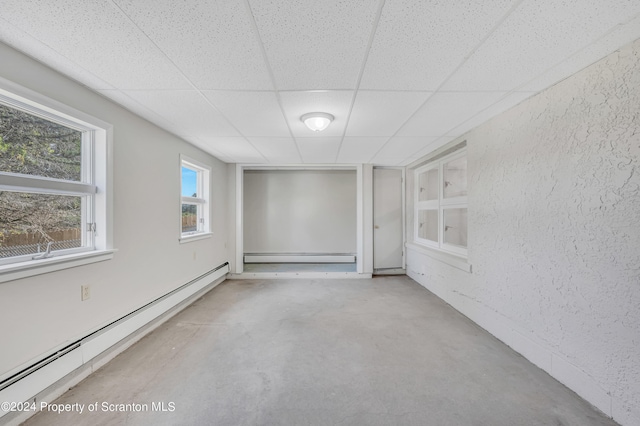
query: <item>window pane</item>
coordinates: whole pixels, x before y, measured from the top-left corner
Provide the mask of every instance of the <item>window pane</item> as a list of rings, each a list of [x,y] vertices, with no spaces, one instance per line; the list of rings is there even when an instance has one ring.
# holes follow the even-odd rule
[[[458,197],[467,195],[467,161],[466,156],[451,161],[444,164],[444,198]]]
[[[4,258],[37,253],[45,251],[48,243],[52,242],[51,251],[82,247],[81,225],[82,221],[82,197],[12,192],[0,192],[0,258]]]
[[[182,184],[181,195],[188,197],[197,197],[197,180],[198,174],[195,170],[182,166]]]
[[[431,241],[438,242],[438,210],[419,210],[418,217],[418,234],[419,238],[431,240]]]
[[[0,171],[33,175],[76,181],[81,181],[81,150],[82,132],[64,126],[16,109],[0,104]]]
[[[446,244],[450,244],[462,247],[467,247],[467,208],[456,208],[454,209],[445,209],[443,213],[444,217],[444,241]]]
[[[198,205],[194,204],[182,204],[182,233],[194,232],[198,231]]]
[[[436,168],[424,172],[419,174],[419,186],[418,201],[437,200],[439,195],[438,194],[438,169]]]

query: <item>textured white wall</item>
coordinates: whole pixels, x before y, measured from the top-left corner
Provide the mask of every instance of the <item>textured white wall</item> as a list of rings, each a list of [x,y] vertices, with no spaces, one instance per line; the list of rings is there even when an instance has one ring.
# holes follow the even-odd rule
[[[624,425],[640,425],[640,44],[639,40],[471,131],[459,139],[468,141],[469,179],[469,261],[473,266],[473,274],[463,272],[413,249],[408,252],[408,274]]]
[[[73,340],[130,312],[208,271],[229,259],[225,248],[227,213],[227,174],[225,164],[96,94],[8,47],[0,43],[0,76],[114,125],[113,149],[114,153],[114,248],[118,250],[112,260],[0,284],[0,376],[25,363],[37,359],[42,354]],[[213,238],[179,245],[180,195],[179,157],[181,153],[211,166],[212,218]],[[91,299],[80,302],[80,285],[91,285]]]
[[[357,183],[355,170],[246,170],[244,174],[244,200],[243,204],[244,216],[244,253],[356,253],[357,236],[356,232],[357,216],[356,208]]]

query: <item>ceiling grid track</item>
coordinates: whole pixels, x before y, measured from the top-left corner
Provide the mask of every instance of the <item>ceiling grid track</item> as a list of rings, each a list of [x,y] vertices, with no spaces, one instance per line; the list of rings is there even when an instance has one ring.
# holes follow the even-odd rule
[[[369,159],[368,163],[372,163],[375,158],[389,142],[391,140],[395,137],[406,124],[414,118],[423,106],[427,104],[434,95],[440,92],[440,90],[467,61],[489,38],[502,24],[525,0],[519,0],[509,9],[487,33],[470,51],[463,59],[457,67],[450,73],[448,77],[443,80],[433,92],[408,118],[389,139],[386,143],[382,145],[376,153]],[[436,140],[441,140],[447,136],[443,135]],[[421,150],[424,148],[414,152],[411,157]],[[460,123],[457,127],[463,123]]]
[[[181,69],[157,44],[147,33],[143,31],[123,9],[117,4],[115,0],[110,0],[110,2],[129,22],[155,46],[158,50],[175,68],[201,98],[216,111],[217,111],[224,120],[240,135],[261,155],[265,162],[269,162],[268,160],[234,124],[212,103]]]
[[[346,119],[345,125],[338,148],[334,162],[337,163],[344,141],[355,102],[358,95],[359,88],[364,74],[370,51],[374,40],[385,3],[385,0],[380,0],[375,18],[373,22],[372,27],[367,46],[365,50],[360,71],[358,76]]]
[[[290,135],[293,141],[301,163],[305,163],[296,139],[291,128],[284,109],[281,98],[272,68],[257,25],[253,11],[248,0],[244,0],[245,5],[249,14],[252,27],[257,39],[269,77],[271,80],[274,91],[280,110],[285,122]],[[271,162],[267,160],[267,162]]]

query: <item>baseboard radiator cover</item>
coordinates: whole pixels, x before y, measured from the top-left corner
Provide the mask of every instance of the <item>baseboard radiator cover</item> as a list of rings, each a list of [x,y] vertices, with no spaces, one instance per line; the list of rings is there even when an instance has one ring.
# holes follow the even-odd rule
[[[161,316],[189,298],[217,281],[222,282],[229,271],[229,263],[225,263],[205,273],[191,281],[101,328],[62,348],[14,374],[0,382],[0,401],[5,401],[19,403],[32,400],[38,394],[89,362],[99,355]],[[0,422],[2,417],[12,412],[0,410]]]
[[[356,258],[355,254],[336,253],[244,253],[244,263],[356,263]]]

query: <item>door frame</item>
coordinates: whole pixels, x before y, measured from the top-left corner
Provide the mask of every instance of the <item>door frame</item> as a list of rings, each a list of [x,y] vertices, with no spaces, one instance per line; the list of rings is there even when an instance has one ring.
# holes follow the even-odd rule
[[[401,205],[402,209],[401,213],[402,227],[402,269],[406,271],[406,252],[407,254],[406,245],[407,241],[406,214],[406,167],[396,166],[373,166],[374,172],[375,174],[375,169],[380,169],[401,170]],[[375,218],[374,204],[375,202],[373,199],[375,195],[375,180],[372,175],[372,214]],[[372,232],[375,232],[373,228],[376,224],[372,223]],[[373,251],[375,251],[375,242],[373,245]],[[375,264],[372,271],[375,273]]]

